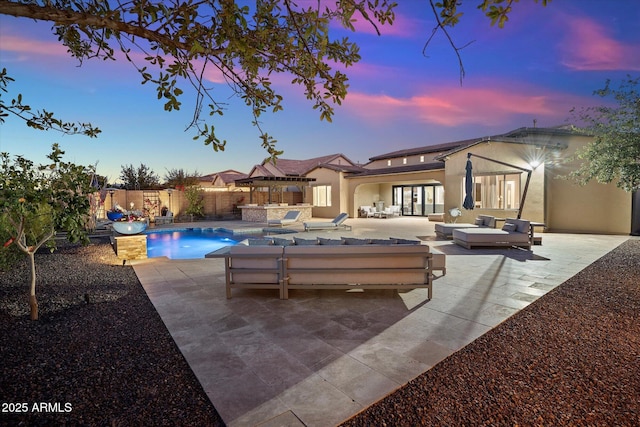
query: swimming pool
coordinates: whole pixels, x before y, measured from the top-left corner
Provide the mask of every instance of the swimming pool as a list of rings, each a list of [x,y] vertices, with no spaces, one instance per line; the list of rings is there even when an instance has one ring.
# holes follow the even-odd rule
[[[160,257],[167,257],[171,259],[201,259],[208,253],[219,249],[225,246],[231,246],[250,237],[260,236],[264,235],[259,231],[252,233],[235,234],[232,232],[219,229],[214,229],[190,228],[188,229],[181,229],[154,231],[147,232],[147,255],[149,258]]]

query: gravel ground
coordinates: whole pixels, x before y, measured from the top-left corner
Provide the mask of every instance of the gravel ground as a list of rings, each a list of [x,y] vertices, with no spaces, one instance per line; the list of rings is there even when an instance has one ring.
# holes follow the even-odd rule
[[[40,321],[28,320],[26,264],[9,272],[0,272],[0,330],[1,336],[0,425],[84,425],[99,426],[174,425],[195,426],[224,425],[146,296],[131,267],[122,266],[107,243],[85,247],[67,246],[52,254],[37,255]],[[343,424],[347,426],[477,426],[482,425],[639,426],[640,418],[640,239],[628,241],[559,287],[419,377]]]
[[[53,253],[37,254],[37,295],[40,307],[40,321],[29,321],[27,296],[28,270],[26,262],[18,268],[8,272],[0,272],[0,332],[1,338],[0,425],[43,426],[47,425],[120,426],[219,426],[224,424],[183,357],[140,284],[131,266],[123,266],[107,242],[84,247],[66,246]]]
[[[347,426],[635,426],[640,426],[640,240],[629,240],[560,286],[425,373],[343,424]]]

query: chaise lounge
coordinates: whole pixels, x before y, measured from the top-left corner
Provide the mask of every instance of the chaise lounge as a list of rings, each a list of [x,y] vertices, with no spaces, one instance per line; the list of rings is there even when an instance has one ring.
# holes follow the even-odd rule
[[[293,224],[298,221],[299,217],[301,216],[301,212],[297,210],[292,210],[287,212],[285,216],[281,219],[268,220],[267,223],[268,226],[279,226],[284,227],[284,226]]]
[[[507,218],[502,229],[476,227],[478,228],[455,229],[452,233],[453,239],[455,243],[468,249],[475,247],[520,247],[530,249],[532,242],[532,238],[530,222],[525,220]]]
[[[352,228],[347,225],[343,224],[348,218],[348,213],[340,213],[337,217],[330,222],[305,222],[303,223],[305,231],[316,230],[324,230],[339,229],[341,228],[349,230]]]

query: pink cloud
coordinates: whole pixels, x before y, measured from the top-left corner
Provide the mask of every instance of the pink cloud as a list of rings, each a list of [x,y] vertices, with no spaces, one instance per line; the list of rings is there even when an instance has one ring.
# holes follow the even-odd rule
[[[409,37],[413,37],[417,34],[423,31],[423,25],[417,20],[398,13],[396,12],[394,22],[392,25],[387,24],[383,25],[376,23],[378,29],[383,36]],[[361,33],[378,35],[372,24],[364,19],[362,16],[358,16],[354,24],[357,33]]]
[[[349,110],[368,121],[379,124],[386,124],[402,118],[427,123],[450,127],[473,124],[496,126],[506,124],[515,116],[525,114],[534,117],[545,117],[556,118],[560,121],[568,117],[571,106],[585,102],[569,95],[546,93],[538,89],[503,89],[506,85],[497,83],[494,88],[441,87],[434,91],[420,93],[410,97],[403,98],[386,95],[373,95],[353,92],[348,95],[344,105],[345,109]]]
[[[628,45],[616,40],[609,35],[606,28],[590,19],[582,17],[566,17],[566,23],[569,33],[560,46],[564,57],[562,63],[568,68],[582,71],[597,70],[640,70],[640,45]]]
[[[20,57],[24,58],[32,54],[36,55],[59,56],[68,57],[67,48],[58,42],[47,41],[25,38],[6,34],[2,34],[0,46],[0,50],[5,51],[16,52],[20,54]]]

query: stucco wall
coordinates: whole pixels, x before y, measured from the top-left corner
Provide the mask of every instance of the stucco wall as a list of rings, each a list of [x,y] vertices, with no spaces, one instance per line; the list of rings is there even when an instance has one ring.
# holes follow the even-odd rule
[[[498,142],[493,141],[479,144],[450,156],[446,163],[445,204],[445,221],[451,221],[448,211],[454,207],[460,208],[463,213],[462,217],[458,218],[459,222],[473,222],[478,214],[490,215],[501,218],[513,218],[517,216],[518,209],[481,209],[465,210],[462,206],[464,199],[464,179],[468,152],[524,168],[532,169],[527,160],[532,160],[535,155],[535,148],[527,145]],[[531,221],[544,222],[544,165],[540,165],[532,173],[521,217]],[[471,158],[474,174],[493,173],[520,173],[518,169],[496,163],[473,156]],[[527,173],[522,171],[520,182],[520,193],[521,197],[525,186]]]
[[[341,212],[347,212],[345,204],[349,196],[348,194],[341,194],[342,173],[337,172],[333,170],[322,168],[317,168],[310,172],[307,177],[316,179],[307,190],[307,196],[304,202],[313,203],[313,187],[321,185],[331,185],[331,206],[323,207],[317,206],[313,206],[313,216],[321,218],[335,218]]]
[[[546,214],[549,231],[564,232],[614,234],[629,234],[631,230],[631,208],[632,198],[631,194],[617,188],[615,184],[601,184],[593,181],[584,186],[578,185],[574,180],[562,179],[560,177],[577,168],[580,160],[569,162],[565,161],[557,164],[550,164],[546,170],[547,193],[546,206]],[[589,141],[585,137],[575,137],[570,140],[569,146],[563,159],[568,159],[581,147]]]
[[[349,211],[351,216],[357,216],[357,212],[360,206],[372,206],[376,202],[381,200],[385,202],[385,206],[391,205],[393,199],[392,190],[394,185],[417,185],[443,183],[445,178],[444,163],[443,169],[408,173],[395,175],[367,176],[369,177],[350,178],[345,180],[348,185],[348,192],[353,195],[349,202]]]

